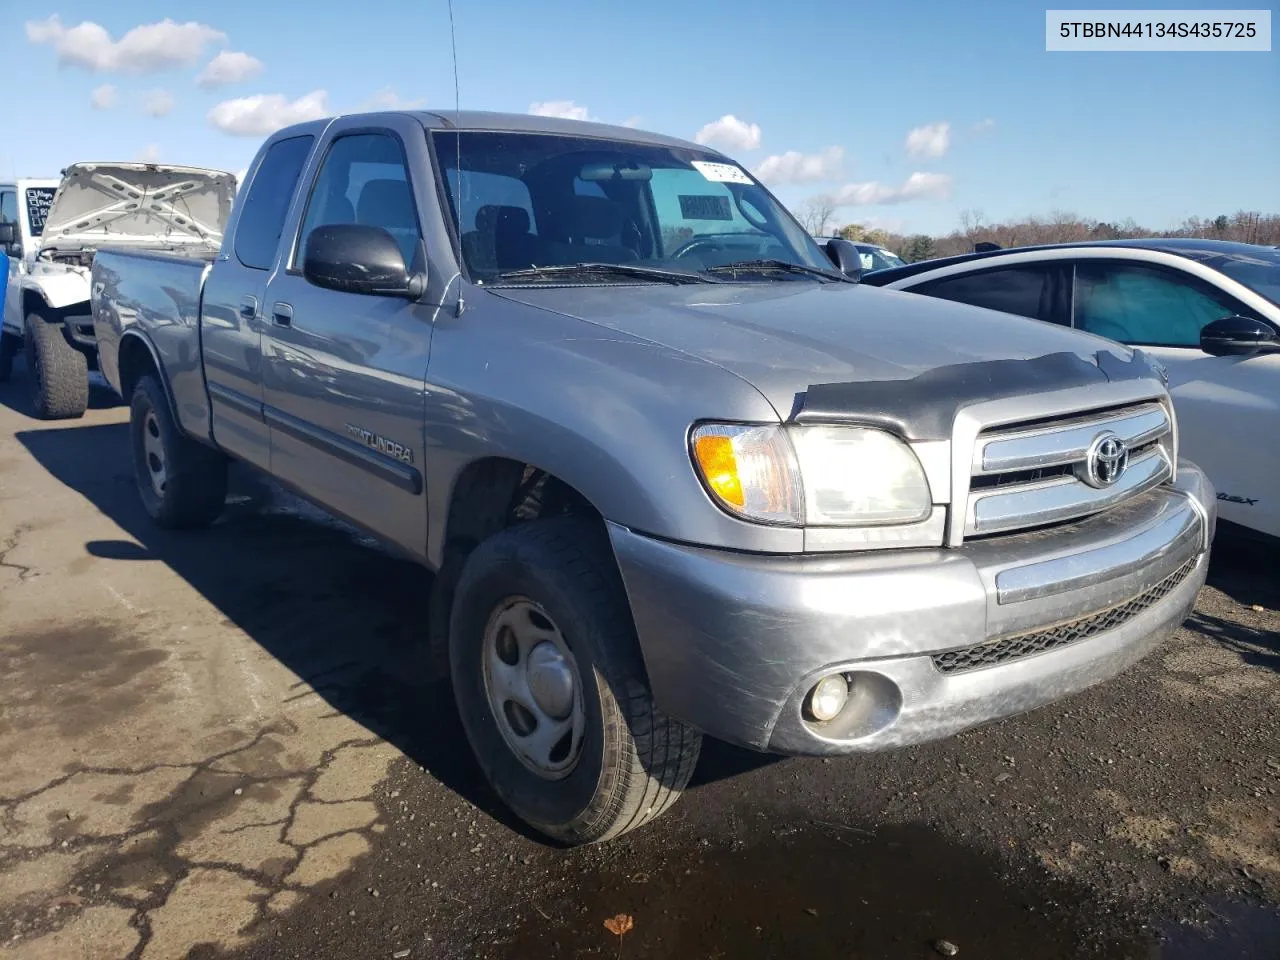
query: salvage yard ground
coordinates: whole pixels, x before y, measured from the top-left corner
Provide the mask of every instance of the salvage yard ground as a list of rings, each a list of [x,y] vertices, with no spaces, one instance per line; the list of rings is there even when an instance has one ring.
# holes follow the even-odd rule
[[[213,530],[168,534],[150,527],[132,486],[125,411],[99,382],[84,420],[52,424],[30,418],[22,366],[0,391],[0,958],[360,957],[769,957],[931,957],[945,938],[970,957],[1280,957],[1280,563],[1275,552],[1221,543],[1195,615],[1165,647],[1120,679],[1058,705],[924,748],[863,758],[778,762],[710,743],[689,794],[665,819],[608,846],[565,852],[540,845],[501,814],[473,767],[439,670],[422,652],[427,574],[271,486],[239,474],[232,506]],[[619,912],[635,921],[621,941],[602,924]]]

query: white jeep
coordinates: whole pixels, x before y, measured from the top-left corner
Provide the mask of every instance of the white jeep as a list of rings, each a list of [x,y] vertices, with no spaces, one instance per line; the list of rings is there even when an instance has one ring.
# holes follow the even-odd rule
[[[161,253],[204,256],[219,249],[236,190],[234,174],[210,169],[139,163],[85,163],[68,166],[61,181],[31,180],[0,186],[0,198],[16,219],[0,218],[0,241],[5,244],[11,260],[0,333],[0,381],[8,379],[17,349],[24,346],[36,414],[47,420],[82,416],[88,404],[88,371],[98,366],[90,303],[90,269],[97,250],[107,247],[145,248]]]

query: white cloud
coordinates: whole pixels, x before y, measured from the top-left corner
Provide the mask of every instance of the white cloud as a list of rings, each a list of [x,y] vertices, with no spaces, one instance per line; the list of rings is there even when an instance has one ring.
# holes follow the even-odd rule
[[[556,101],[535,102],[530,104],[528,113],[537,116],[561,118],[582,121],[586,121],[590,119],[587,107],[570,100],[554,100]]]
[[[831,181],[841,178],[844,153],[844,148],[837,146],[830,146],[815,154],[804,154],[797,151],[788,151],[782,154],[769,156],[752,171],[763,182],[774,185]]]
[[[361,104],[360,110],[407,110],[418,109],[426,105],[425,99],[405,99],[400,97],[393,86],[390,85],[379,90]]]
[[[949,197],[953,181],[949,175],[933,173],[914,172],[901,185],[895,186],[875,181],[847,184],[830,196],[837,207],[897,204],[920,199],[945,199]]]
[[[33,43],[51,45],[56,52],[60,64],[78,66],[94,72],[109,73],[147,74],[192,64],[198,60],[207,44],[225,40],[225,34],[209,26],[192,21],[180,24],[168,19],[132,28],[117,41],[99,24],[86,20],[73,27],[65,27],[56,14],[43,21],[29,21],[25,24],[27,39]]]
[[[150,116],[157,118],[167,116],[172,110],[175,105],[175,98],[167,91],[160,88],[147,92],[144,102],[144,110]]]
[[[913,157],[920,156],[936,158],[945,155],[950,145],[950,123],[940,122],[917,127],[909,132],[905,141],[905,148],[908,155]]]
[[[974,124],[971,129],[973,133],[978,134],[986,133],[994,129],[996,122],[993,118],[986,118]]]
[[[145,148],[138,153],[136,157],[136,162],[151,163],[155,163],[159,161],[159,150],[156,144],[148,144]]]
[[[285,126],[320,118],[329,115],[326,90],[317,90],[291,101],[281,94],[262,94],[223,101],[210,110],[207,117],[211,125],[229,134],[244,136],[265,136]]]
[[[224,50],[218,53],[195,78],[196,84],[207,89],[239,83],[256,77],[262,73],[264,66],[260,60],[244,52]]]
[[[102,84],[94,89],[91,94],[90,99],[91,106],[95,109],[100,110],[104,110],[111,109],[115,104],[117,91],[115,86],[110,84]]]
[[[695,134],[694,139],[696,143],[705,145],[716,144],[730,148],[747,150],[759,147],[761,142],[761,128],[756,124],[740,120],[730,113],[715,121],[705,125]]]

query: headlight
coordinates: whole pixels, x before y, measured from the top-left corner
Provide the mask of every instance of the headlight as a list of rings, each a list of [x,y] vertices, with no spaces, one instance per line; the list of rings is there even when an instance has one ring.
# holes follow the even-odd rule
[[[931,495],[922,467],[908,445],[884,431],[859,427],[818,426],[796,427],[719,424],[701,424],[691,433],[693,459],[707,487],[722,506],[745,519],[791,525],[834,526],[899,524],[925,520],[931,511]]]

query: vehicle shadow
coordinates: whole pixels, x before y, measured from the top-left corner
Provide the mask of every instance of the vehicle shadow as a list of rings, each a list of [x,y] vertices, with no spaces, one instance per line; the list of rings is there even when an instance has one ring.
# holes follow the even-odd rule
[[[166,564],[221,612],[227,626],[236,626],[299,677],[289,698],[319,695],[328,705],[394,745],[446,787],[506,825],[529,836],[491,793],[472,757],[453,704],[448,677],[428,658],[425,631],[430,574],[419,566],[386,553],[370,539],[245,468],[233,467],[231,491],[223,517],[208,530],[170,532],[155,527],[139,502],[129,458],[127,423],[21,431],[16,438],[53,477],[82,495],[133,539],[87,541],[86,553],[104,560]]]
[[[228,626],[236,626],[299,677],[294,696],[320,695],[327,704],[391,743],[450,790],[514,830],[545,843],[509,814],[490,790],[472,756],[454,707],[446,667],[429,657],[425,633],[430,576],[421,566],[388,554],[371,539],[247,468],[233,467],[231,490],[223,517],[208,530],[171,532],[158,529],[140,506],[130,462],[127,423],[25,430],[16,438],[55,479],[83,495],[132,539],[87,541],[86,553],[103,560],[166,564],[222,613]],[[693,784],[709,783],[763,766],[773,758],[710,742]]]
[[[1280,580],[1276,576],[1277,545],[1256,540],[1232,533],[1225,533],[1221,528],[1215,540],[1207,583],[1246,609],[1260,607],[1263,611],[1280,609]],[[1280,631],[1250,625],[1248,613],[1230,620],[1198,609],[1186,620],[1186,625],[1239,655],[1247,663],[1280,671]]]
[[[9,382],[0,386],[0,404],[28,417],[34,417],[34,408],[31,398],[31,379],[25,363],[25,356],[20,352],[13,362],[12,374]],[[109,384],[99,373],[89,373],[89,410],[106,409],[122,405],[122,401]]]

